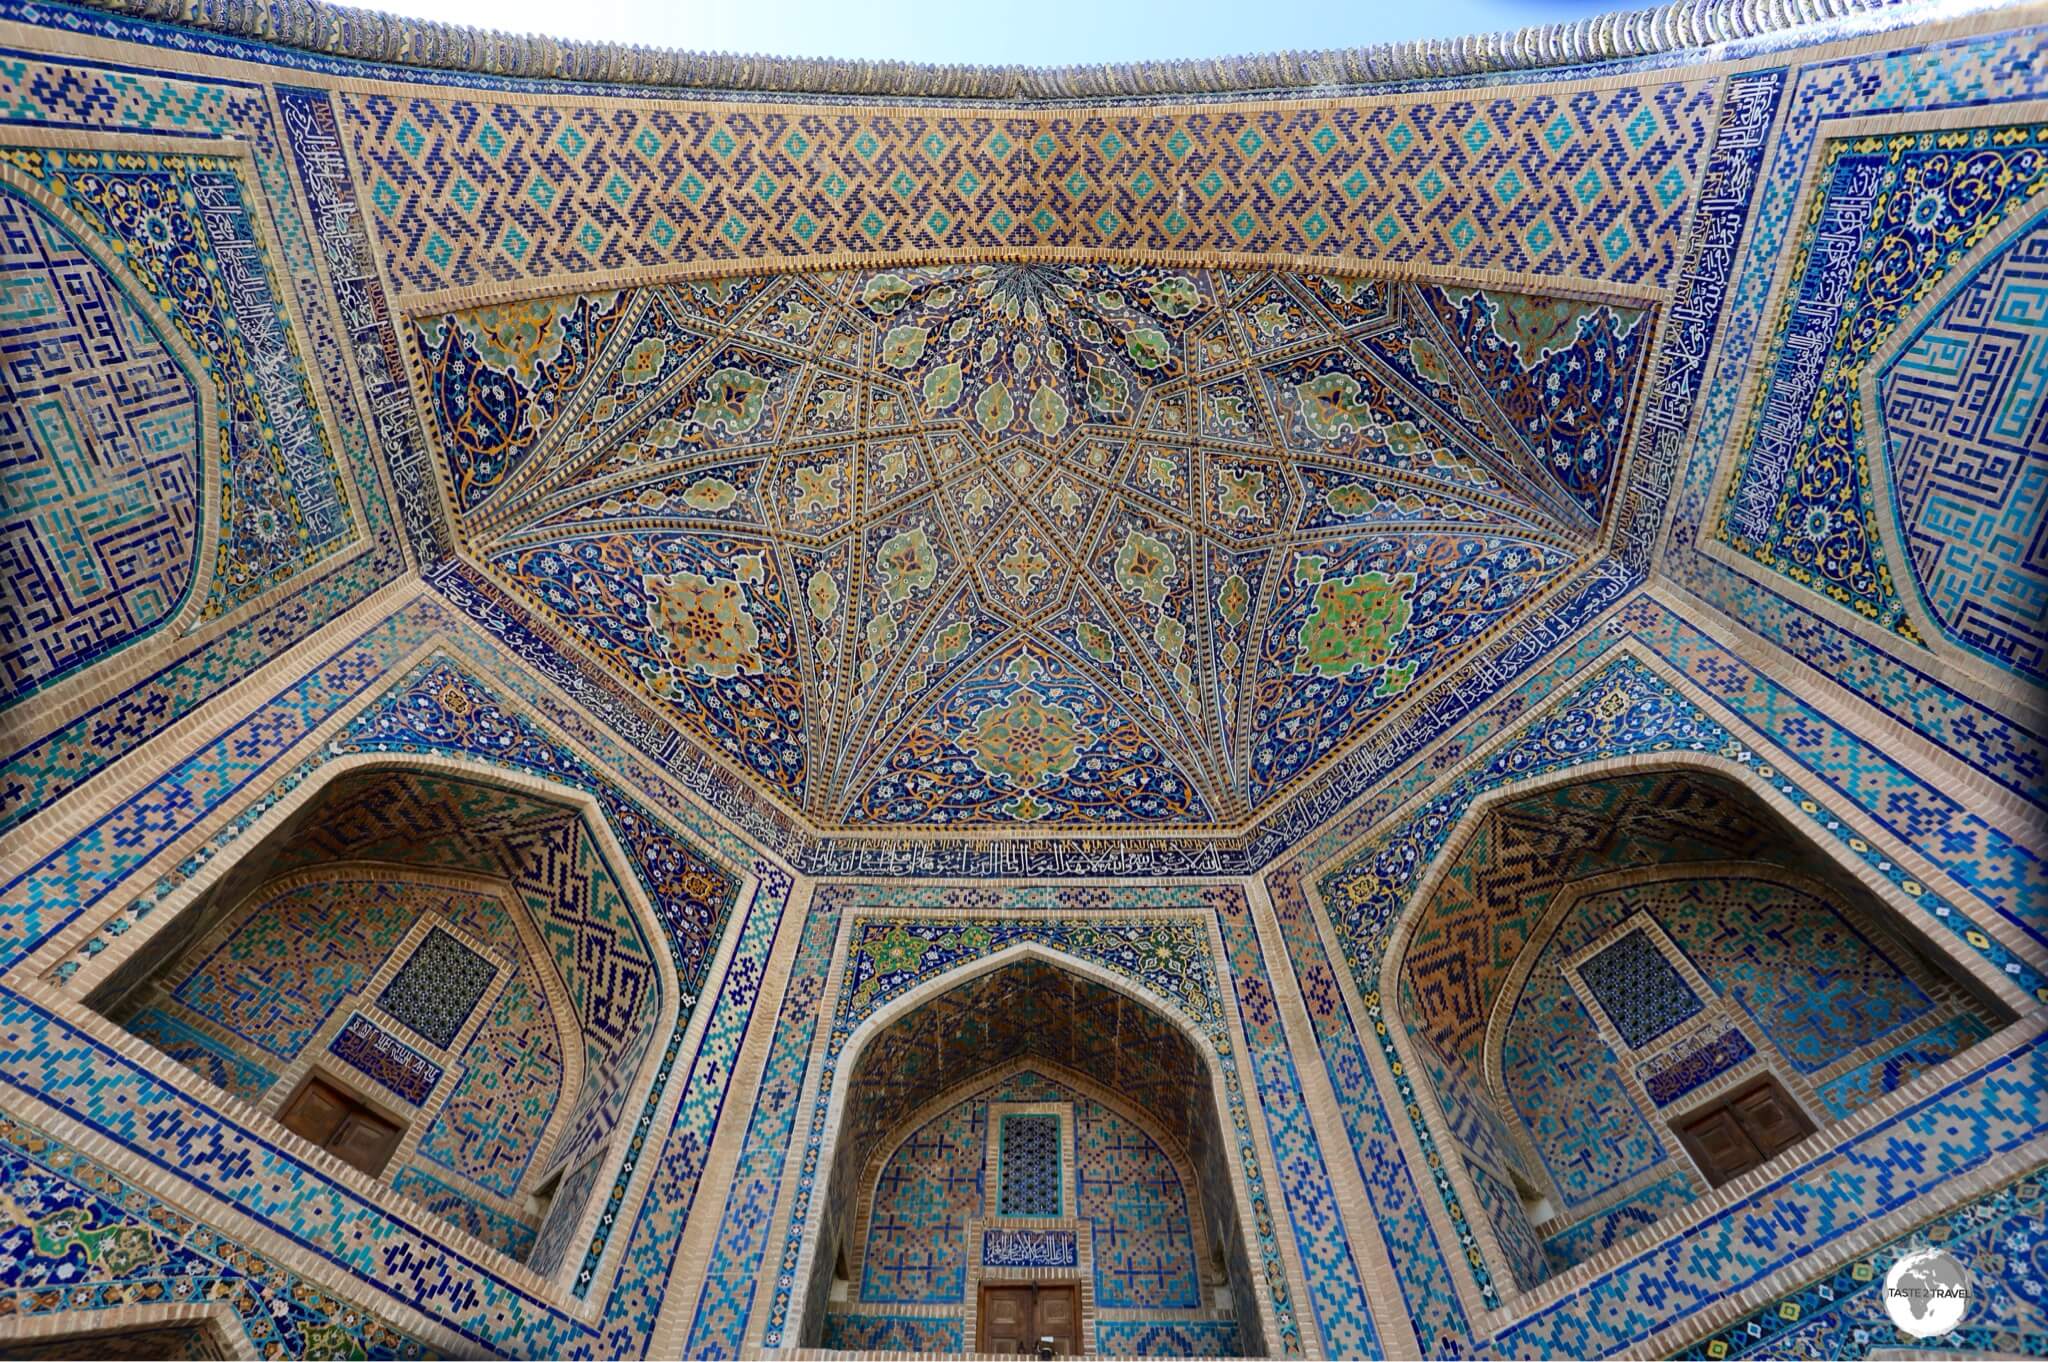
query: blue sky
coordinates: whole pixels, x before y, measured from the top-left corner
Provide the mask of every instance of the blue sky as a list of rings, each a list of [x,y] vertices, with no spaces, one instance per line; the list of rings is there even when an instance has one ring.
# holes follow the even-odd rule
[[[1292,49],[1317,49],[1423,37],[1443,37],[1582,17],[1626,5],[1630,0],[1105,0],[1018,0],[1000,5],[968,0],[942,5],[926,0],[543,0],[355,0],[368,6],[420,17],[510,30],[702,50],[943,62],[1058,64],[1215,56]]]

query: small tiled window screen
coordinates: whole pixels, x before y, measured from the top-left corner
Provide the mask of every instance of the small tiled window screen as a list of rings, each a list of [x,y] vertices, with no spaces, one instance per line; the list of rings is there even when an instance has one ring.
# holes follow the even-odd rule
[[[492,963],[437,926],[431,930],[382,992],[377,1003],[383,1011],[435,1045],[446,1050],[463,1027],[496,972]]]
[[[1700,1012],[1705,1004],[1640,926],[1630,931],[1580,965],[1579,976],[1630,1049],[1639,1048]]]
[[[1003,1216],[1052,1217],[1061,1215],[1061,1176],[1059,1116],[1047,1114],[1006,1114],[1001,1121],[999,1159],[999,1214]]]

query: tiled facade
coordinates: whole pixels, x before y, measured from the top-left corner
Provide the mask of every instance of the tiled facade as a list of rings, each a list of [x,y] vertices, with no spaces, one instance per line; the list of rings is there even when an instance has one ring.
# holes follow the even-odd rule
[[[1695,6],[1505,42],[1180,72],[902,73],[538,46],[303,7],[0,3],[0,560],[0,1346],[123,1330],[201,1355],[734,1356],[776,1348],[957,1353],[975,1347],[984,1286],[1076,1284],[1087,1346],[1109,1356],[1861,1356],[1897,1345],[1878,1292],[1900,1254],[1942,1244],[1971,1272],[1972,1313],[1943,1348],[2048,1353],[2041,1176],[2048,1163],[2048,734],[2042,623],[2048,12],[2023,4],[1935,22],[1914,8],[1765,32],[1755,7]],[[1768,1072],[1817,1128],[1760,1168],[1710,1188],[1672,1123]],[[403,1132],[375,1176],[284,1127],[285,1103],[318,1073]]]

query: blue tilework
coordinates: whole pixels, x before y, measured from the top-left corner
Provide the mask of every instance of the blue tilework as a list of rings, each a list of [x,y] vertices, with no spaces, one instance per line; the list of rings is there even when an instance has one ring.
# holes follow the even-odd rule
[[[1961,1353],[2008,1352],[2029,1357],[2048,1354],[2048,1319],[2039,1267],[2044,1245],[2048,1245],[2048,1208],[2044,1208],[2041,1176],[2037,1172],[1928,1222],[1729,1325],[1695,1341],[1675,1356],[1687,1362],[1720,1362],[1728,1358],[1797,1356],[1860,1359],[1897,1346],[1901,1336],[1888,1319],[1881,1294],[1890,1266],[1908,1252],[1937,1246],[1956,1258],[1968,1275],[1972,1296],[1963,1326],[1922,1346]]]
[[[0,1276],[10,1293],[11,1316],[21,1318],[71,1310],[112,1310],[138,1302],[225,1304],[254,1348],[289,1356],[339,1356],[416,1359],[438,1354],[374,1315],[266,1259],[264,1254],[176,1211],[122,1175],[71,1150],[58,1140],[11,1117],[0,1116],[0,1184],[9,1192],[0,1215]]]
[[[496,976],[497,967],[437,926],[421,941],[378,996],[378,1007],[441,1049],[449,1047]]]
[[[1240,1354],[1239,1332],[1235,1323],[1227,1321],[1150,1322],[1102,1320],[1096,1323],[1097,1351],[1103,1356],[1126,1357],[1234,1357]]]
[[[1657,949],[1645,930],[1638,927],[1580,964],[1580,977],[1629,1047],[1638,1049],[1696,1014],[1705,1004]]]
[[[1005,1216],[1055,1216],[1061,1214],[1061,1160],[1058,1116],[1008,1114],[1000,1121],[998,1153],[999,1185],[998,1214]]]

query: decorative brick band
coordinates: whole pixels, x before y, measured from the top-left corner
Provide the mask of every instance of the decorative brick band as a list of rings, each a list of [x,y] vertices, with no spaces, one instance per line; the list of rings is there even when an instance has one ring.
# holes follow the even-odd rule
[[[314,0],[87,0],[100,8],[339,57],[498,76],[684,89],[1026,102],[1214,95],[1274,91],[1327,91],[1337,87],[1538,70],[1704,48],[1897,5],[1899,0],[1680,0],[1653,8],[1612,12],[1576,21],[1446,39],[1410,40],[1350,48],[1186,60],[1043,67],[775,57],[696,52],[515,34],[413,19]]]

